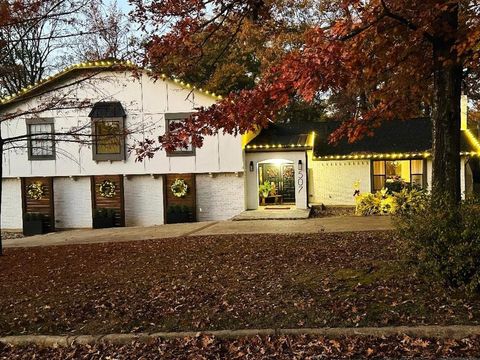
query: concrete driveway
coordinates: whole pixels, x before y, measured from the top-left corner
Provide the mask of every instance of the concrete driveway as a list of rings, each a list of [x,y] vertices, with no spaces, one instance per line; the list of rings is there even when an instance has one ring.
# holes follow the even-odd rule
[[[277,234],[364,231],[392,230],[391,217],[385,216],[360,217],[354,216],[344,216],[342,217],[331,217],[300,220],[262,220],[205,222],[161,225],[149,227],[134,227],[99,229],[88,229],[65,231],[17,239],[4,240],[3,245],[10,248],[58,245],[81,244],[146,240],[176,237],[218,235],[227,234]]]

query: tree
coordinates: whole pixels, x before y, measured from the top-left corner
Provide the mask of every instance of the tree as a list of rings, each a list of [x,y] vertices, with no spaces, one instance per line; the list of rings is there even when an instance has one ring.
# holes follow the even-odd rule
[[[67,70],[74,73],[82,70],[82,74],[67,81],[55,83],[49,81],[32,84],[29,79],[25,84],[30,87],[30,92],[25,92],[21,89],[2,99],[0,106],[1,113],[0,120],[0,154],[10,150],[27,148],[27,141],[53,136],[55,143],[65,142],[89,145],[103,135],[92,135],[89,122],[84,124],[75,124],[66,128],[56,128],[54,133],[43,133],[29,134],[28,132],[11,136],[8,131],[8,124],[16,119],[27,116],[35,116],[46,111],[58,111],[81,108],[91,105],[88,99],[79,99],[77,93],[80,86],[95,86],[90,80],[103,71],[107,71],[119,67],[131,68],[131,64],[114,62],[103,62],[102,66],[95,65],[93,69],[81,69],[74,66]],[[79,8],[75,6],[69,7],[66,0],[50,1],[18,0],[14,2],[2,2],[0,8],[0,34],[7,34],[10,28],[20,29],[14,36],[0,42],[0,63],[4,68],[24,59],[15,58],[23,53],[17,51],[17,44],[34,42],[39,45],[45,39],[42,31],[29,31],[41,24],[54,23],[58,21],[62,21],[77,13]],[[27,100],[33,97],[39,97],[38,106],[14,108],[17,100]],[[77,37],[82,34],[72,32],[59,34],[48,32],[47,41],[57,38],[70,38]],[[109,134],[108,136],[123,136],[132,134],[141,129],[129,129],[119,134]],[[40,72],[45,71],[44,63],[36,63],[38,59],[32,62]],[[1,213],[2,184],[0,184],[0,219]],[[2,178],[3,160],[0,164],[0,178]],[[2,255],[2,244],[0,235],[0,255]]]
[[[75,0],[39,1],[30,0],[15,2],[10,8],[16,12],[0,27],[0,94],[4,96],[15,93],[22,89],[37,82],[59,66],[59,54],[66,46],[66,42],[73,37],[81,35],[72,30],[70,25],[76,13],[84,6],[85,2]]]
[[[318,4],[320,12],[313,23],[308,23],[302,34],[302,45],[285,49],[285,55],[262,74],[253,88],[230,93],[223,101],[194,115],[174,133],[160,138],[161,145],[166,149],[184,145],[191,140],[195,146],[201,146],[204,136],[223,131],[236,134],[263,127],[298,95],[310,102],[320,93],[350,93],[357,96],[359,106],[331,137],[333,142],[345,136],[351,141],[370,135],[384,121],[395,118],[407,119],[424,113],[425,109],[431,108],[433,129],[433,177],[432,190],[434,194],[445,194],[453,201],[460,200],[460,99],[463,85],[465,91],[472,91],[465,86],[478,76],[480,49],[480,3],[474,0],[327,0]],[[160,24],[170,21],[167,33],[152,36],[147,57],[151,63],[157,56],[156,45],[161,44],[173,48],[189,43],[200,29],[212,26],[213,30],[228,22],[232,37],[237,35],[235,24],[241,28],[246,18],[256,23],[266,23],[278,18],[279,8],[291,6],[295,1],[264,1],[260,0],[238,1],[205,0],[159,1],[154,0],[147,5],[137,3],[137,18],[149,19]]]
[[[131,24],[126,16],[119,7],[116,0],[108,1],[98,0],[90,1],[75,15],[78,15],[72,27],[82,36],[79,41],[72,45],[67,57],[70,63],[75,62],[94,61],[106,59],[126,59],[135,55],[139,47],[139,41],[131,30]]]

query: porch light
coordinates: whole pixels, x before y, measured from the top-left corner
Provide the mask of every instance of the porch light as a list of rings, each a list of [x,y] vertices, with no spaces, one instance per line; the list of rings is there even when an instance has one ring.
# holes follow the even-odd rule
[[[251,172],[255,171],[254,170],[254,165],[253,161],[250,161],[249,166],[250,173]]]
[[[303,168],[303,165],[302,160],[298,160],[298,169],[300,172]]]

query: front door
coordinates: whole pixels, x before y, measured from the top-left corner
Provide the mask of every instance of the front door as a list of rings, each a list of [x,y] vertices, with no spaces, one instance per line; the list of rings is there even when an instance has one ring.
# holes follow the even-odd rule
[[[287,163],[278,164],[274,163],[259,164],[259,179],[260,185],[267,181],[275,184],[275,188],[278,195],[282,196],[283,203],[295,203],[295,189],[294,172],[294,168],[293,164]]]

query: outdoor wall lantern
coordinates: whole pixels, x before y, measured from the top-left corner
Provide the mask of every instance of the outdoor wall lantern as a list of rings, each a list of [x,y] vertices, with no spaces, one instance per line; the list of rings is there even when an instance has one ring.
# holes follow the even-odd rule
[[[250,161],[249,166],[250,173],[251,172],[255,171],[254,170],[254,165],[253,161]]]
[[[301,171],[303,167],[303,165],[302,160],[298,160],[298,170]]]

